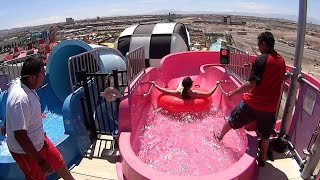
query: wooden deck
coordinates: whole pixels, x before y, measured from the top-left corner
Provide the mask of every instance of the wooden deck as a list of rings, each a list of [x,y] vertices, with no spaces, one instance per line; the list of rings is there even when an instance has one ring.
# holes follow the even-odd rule
[[[115,164],[117,159],[118,151],[110,150],[111,144],[111,137],[103,136],[92,145],[88,152],[79,165],[72,169],[71,171],[76,180],[117,180],[117,177]],[[301,180],[299,169],[298,165],[293,158],[286,157],[282,154],[274,153],[275,161],[267,161],[266,166],[260,169],[258,180]]]
[[[79,165],[75,167],[71,170],[72,174],[76,180],[102,180],[100,179],[109,180],[117,180],[116,168],[116,164],[117,158],[119,151],[111,150],[112,142],[112,136],[100,136],[96,143],[92,145],[83,159]]]
[[[293,158],[289,157],[287,157],[283,154],[274,153],[275,159],[273,162],[268,160],[265,167],[259,169],[259,175],[258,180],[303,180],[300,176],[299,167],[297,163]]]

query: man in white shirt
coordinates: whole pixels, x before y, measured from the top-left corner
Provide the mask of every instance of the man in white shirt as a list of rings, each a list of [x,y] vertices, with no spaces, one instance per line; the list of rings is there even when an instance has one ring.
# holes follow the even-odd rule
[[[41,59],[33,58],[28,58],[24,63],[21,70],[21,78],[13,80],[8,90],[8,97],[6,107],[6,121],[7,143],[10,152],[23,171],[27,179],[45,179],[46,175],[55,172],[64,179],[74,179],[66,166],[62,156],[58,150],[45,135],[42,122],[40,101],[35,89],[40,87],[43,83],[45,76],[45,72],[44,65]]]

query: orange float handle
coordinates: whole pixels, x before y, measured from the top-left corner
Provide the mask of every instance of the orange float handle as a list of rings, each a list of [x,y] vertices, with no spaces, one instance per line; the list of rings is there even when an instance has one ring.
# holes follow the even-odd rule
[[[211,98],[208,97],[202,98],[182,99],[178,97],[170,95],[161,94],[158,99],[158,105],[163,108],[169,111],[174,112],[197,112],[202,111],[206,109],[209,109],[212,102]]]

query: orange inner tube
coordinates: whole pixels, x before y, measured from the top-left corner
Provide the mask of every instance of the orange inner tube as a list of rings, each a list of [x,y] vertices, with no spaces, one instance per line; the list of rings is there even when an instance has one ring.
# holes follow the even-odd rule
[[[174,112],[197,112],[202,111],[206,109],[209,109],[212,102],[211,98],[205,97],[207,98],[198,98],[186,99],[182,99],[178,97],[170,95],[161,94],[158,99],[158,105],[163,108],[169,111]]]

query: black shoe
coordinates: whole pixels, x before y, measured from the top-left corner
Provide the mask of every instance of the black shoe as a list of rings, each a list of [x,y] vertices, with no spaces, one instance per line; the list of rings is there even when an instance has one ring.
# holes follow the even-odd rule
[[[274,159],[273,152],[271,151],[267,151],[267,158],[272,161],[274,161]]]
[[[264,160],[259,160],[258,158],[257,162],[258,160],[258,166],[260,167],[264,167],[266,163],[266,161]]]

